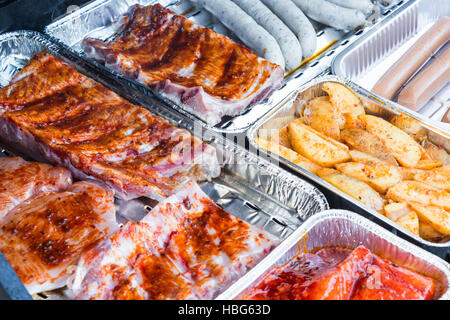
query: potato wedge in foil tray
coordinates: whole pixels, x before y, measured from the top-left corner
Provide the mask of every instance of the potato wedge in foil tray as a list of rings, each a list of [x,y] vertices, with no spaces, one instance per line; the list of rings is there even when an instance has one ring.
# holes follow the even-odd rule
[[[353,83],[335,76],[324,76],[316,79],[301,87],[255,124],[247,133],[254,152],[278,161],[354,204],[427,246],[445,249],[450,245],[450,132],[424,119],[415,117],[409,109],[375,95]]]
[[[218,132],[243,132],[274,105],[289,94],[295,86],[304,83],[329,70],[332,58],[352,42],[402,7],[405,1],[392,1],[388,10],[383,4],[367,0],[346,1],[304,0],[180,0],[96,0],[66,15],[46,26],[45,33],[109,74],[140,88],[144,93],[156,95],[172,107]]]
[[[281,243],[311,216],[329,208],[327,200],[318,189],[283,170],[212,133],[196,131],[191,123],[170,110],[166,110],[155,101],[140,100],[127,88],[103,83],[95,72],[77,65],[46,37],[31,30],[0,34],[0,135],[3,150],[0,159],[0,252],[0,284],[12,298],[59,299],[214,299]],[[152,113],[147,109],[151,103]]]

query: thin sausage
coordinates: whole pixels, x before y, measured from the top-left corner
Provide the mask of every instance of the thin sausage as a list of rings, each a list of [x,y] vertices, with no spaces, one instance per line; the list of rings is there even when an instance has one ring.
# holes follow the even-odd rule
[[[422,107],[441,89],[450,81],[450,46],[434,60],[416,75],[400,93],[398,97],[398,103],[404,106],[416,111]]]
[[[292,0],[307,16],[316,21],[340,30],[352,30],[366,24],[366,19],[364,15],[360,10],[345,8],[324,0]]]
[[[315,53],[317,45],[317,38],[315,30],[309,19],[305,15],[291,0],[286,0],[282,1],[278,0],[262,0],[262,2],[274,12],[296,35],[301,45],[304,57],[307,58],[311,56]]]
[[[442,122],[450,123],[450,110],[449,108],[444,116],[443,115]]]
[[[199,4],[214,15],[228,28],[245,44],[258,55],[273,63],[280,65],[284,70],[285,66],[285,61],[279,45],[273,36],[262,27],[251,17],[246,13],[236,4],[229,0],[190,0],[193,2]]]
[[[294,33],[268,8],[259,0],[232,0],[236,4],[255,20],[258,24],[268,31],[277,41],[285,59],[286,69],[291,70],[298,67],[302,60],[302,49],[298,40]]]
[[[372,89],[373,92],[387,99],[392,100],[396,93],[407,80],[445,43],[450,37],[450,17],[444,17],[434,24],[402,57],[391,67],[389,71],[385,73]]]

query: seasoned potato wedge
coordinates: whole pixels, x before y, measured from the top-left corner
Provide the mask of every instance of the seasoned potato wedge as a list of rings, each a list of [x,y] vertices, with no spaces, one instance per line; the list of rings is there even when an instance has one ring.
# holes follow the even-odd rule
[[[356,128],[349,128],[341,131],[341,139],[353,148],[359,151],[364,152],[394,165],[399,165],[395,159],[395,158],[385,145],[375,136],[364,130]]]
[[[350,159],[348,148],[340,143],[324,136],[318,132],[310,128],[301,122],[301,118],[293,121],[288,125],[288,129],[291,145],[295,151],[321,166],[326,167],[331,167],[336,164],[344,162]]]
[[[435,229],[439,232],[446,235],[450,235],[450,213],[442,208],[434,206],[426,206],[419,203],[411,202],[410,205],[412,209],[416,211],[420,219],[431,225]]]
[[[288,131],[287,125],[281,129],[275,134],[271,136],[269,140],[272,142],[280,145],[287,148],[291,148]]]
[[[388,190],[386,197],[394,201],[401,202],[416,202],[420,203],[424,205],[432,205],[439,206],[447,210],[450,210],[450,193],[442,189],[435,188],[426,183],[415,181],[407,181],[403,181]]]
[[[332,82],[327,82],[322,86],[322,90],[328,93],[332,105],[340,114],[346,118],[349,127],[353,126],[352,121],[358,122],[358,117],[365,114],[365,110],[358,96],[351,91],[351,90],[340,84]]]
[[[419,145],[414,139],[404,132],[390,123],[379,117],[368,115],[361,116],[361,117],[367,131],[378,137],[386,146],[391,152],[399,163],[406,167],[415,168],[422,155],[421,148]]]
[[[402,179],[401,171],[395,166],[379,161],[369,161],[365,162],[349,162],[341,164],[336,164],[335,167],[341,172],[347,175],[367,183],[379,192],[384,193],[391,187],[399,183]]]
[[[434,229],[432,225],[423,221],[419,219],[419,233],[420,237],[426,240],[434,242],[438,242],[445,238],[445,235],[441,233]]]
[[[377,211],[383,210],[384,201],[382,197],[373,189],[367,184],[354,178],[341,173],[339,171],[331,169],[323,169],[316,172],[319,176],[334,186],[350,196],[360,201],[367,206]]]
[[[334,139],[339,140],[340,138],[340,134],[341,124],[343,128],[344,123],[343,119],[336,109],[332,106],[331,102],[327,98],[326,100],[321,97],[310,100],[309,102],[305,107],[303,113],[305,124],[309,125],[314,129]]]
[[[422,142],[422,146],[426,154],[429,158],[430,159],[436,160],[442,163],[442,165],[446,165],[450,164],[450,155],[444,149],[439,147],[432,143],[428,140],[426,140]]]
[[[397,223],[406,229],[414,234],[419,235],[419,220],[418,215],[415,211],[411,210],[411,211],[401,217],[395,221]]]
[[[440,167],[442,166],[442,163],[440,161],[431,159],[427,159],[423,160],[419,160],[415,168],[417,169],[428,170]]]
[[[425,138],[426,138],[426,130],[421,124],[419,121],[407,115],[401,114],[393,117],[390,122],[395,126],[402,130],[413,137],[417,140],[421,140]]]
[[[296,152],[281,145],[274,143],[271,141],[263,140],[265,139],[256,138],[255,141],[260,147],[273,153],[278,155],[299,166],[315,174],[321,167],[313,162],[305,158]]]
[[[450,192],[450,165],[430,170],[408,169],[403,169],[403,175],[405,179],[413,180],[425,183],[433,187],[440,188]]]
[[[390,220],[395,221],[397,220],[404,215],[405,215],[411,211],[411,210],[406,202],[398,203],[394,202],[388,204],[384,206],[384,210],[385,216],[389,218]]]
[[[410,209],[407,203],[392,203],[384,206],[385,215],[391,220],[397,223],[414,234],[419,235],[419,220],[418,216],[416,212]]]

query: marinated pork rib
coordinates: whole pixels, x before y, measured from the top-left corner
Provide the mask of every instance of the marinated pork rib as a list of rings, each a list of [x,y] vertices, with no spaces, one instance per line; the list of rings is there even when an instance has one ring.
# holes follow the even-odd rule
[[[135,5],[129,8],[123,19],[120,31],[116,40],[106,43],[98,39],[86,38],[83,43],[85,52],[94,59],[104,61],[107,67],[138,81],[155,90],[165,97],[191,112],[211,125],[219,123],[224,115],[232,116],[239,114],[246,108],[269,97],[273,92],[282,86],[284,79],[284,72],[282,68],[259,57],[246,48],[211,30],[200,26],[158,4],[150,6]]]
[[[6,215],[13,208],[23,202],[31,198],[44,193],[61,191],[67,188],[72,182],[71,174],[69,170],[60,167],[56,168],[48,164],[33,162],[28,162],[19,157],[0,157],[0,219]]]
[[[115,220],[115,209],[112,192],[101,187],[95,182],[77,182],[62,192],[50,193],[35,197],[22,203],[9,212],[0,222],[0,250],[9,262],[31,294],[44,291],[51,290],[65,286],[68,277],[79,257],[84,249],[116,231],[118,227]]]
[[[248,224],[227,213],[206,196],[196,183],[189,182],[184,189],[159,204],[139,223],[129,222],[116,234],[83,254],[69,287],[77,299],[212,299],[253,266],[277,244],[278,240],[263,230]]]
[[[214,148],[193,137],[189,132],[175,127],[141,107],[129,103],[116,94],[97,83],[78,73],[75,69],[45,52],[41,52],[35,56],[25,68],[15,77],[10,85],[0,89],[0,136],[7,142],[18,145],[35,157],[42,156],[54,164],[69,168],[78,179],[92,178],[103,181],[113,189],[118,197],[126,200],[143,196],[161,200],[170,195],[190,178],[201,180],[216,177],[220,172]]]

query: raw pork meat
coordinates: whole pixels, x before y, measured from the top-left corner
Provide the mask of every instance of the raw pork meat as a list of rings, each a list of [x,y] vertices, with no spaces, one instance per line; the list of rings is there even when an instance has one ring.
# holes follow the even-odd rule
[[[51,166],[47,164],[34,162],[29,162],[19,157],[0,157],[0,219],[8,213],[12,209],[24,201],[43,193],[60,191],[65,189],[72,183],[72,179],[70,171],[64,168]]]
[[[129,103],[118,95],[77,72],[74,68],[44,51],[35,56],[25,68],[15,77],[10,85],[0,89],[0,136],[6,141],[29,152],[32,157],[38,158],[43,157],[54,164],[69,168],[77,179],[92,178],[103,181],[115,191],[117,196],[125,200],[146,196],[157,200],[161,200],[172,194],[191,178],[199,180],[212,178],[219,175],[220,169],[214,148],[193,137],[188,131],[177,128],[143,108]]]
[[[107,43],[98,39],[86,38],[83,43],[85,52],[93,58],[105,62],[106,66],[119,73],[143,83],[211,125],[219,123],[224,115],[232,116],[239,114],[246,108],[267,98],[284,84],[284,69],[259,57],[243,46],[236,43],[224,36],[216,33],[210,29],[199,26],[186,18],[178,15],[158,4],[150,6],[133,5],[123,17],[120,32],[115,40]]]
[[[227,213],[206,196],[196,183],[190,182],[185,188],[158,205],[139,223],[129,222],[116,234],[83,254],[73,278],[68,284],[76,299],[212,299],[229,286],[233,281],[242,276],[265,256],[279,241],[265,231],[249,224]]]
[[[96,182],[77,182],[62,192],[53,192],[37,196],[22,203],[16,207],[0,220],[0,250],[13,268],[31,294],[44,291],[51,290],[65,286],[67,280],[83,250],[115,232],[118,228],[115,218],[115,209],[112,192],[102,187]]]

